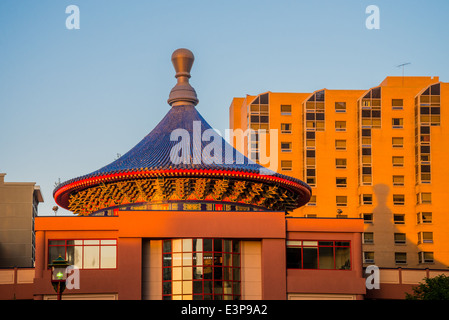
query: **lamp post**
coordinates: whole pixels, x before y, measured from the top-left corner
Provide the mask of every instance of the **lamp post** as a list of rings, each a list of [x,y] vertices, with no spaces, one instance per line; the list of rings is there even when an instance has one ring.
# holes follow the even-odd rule
[[[66,269],[69,265],[67,261],[60,256],[57,259],[53,260],[51,264],[50,263],[51,271],[51,282],[55,291],[56,291],[57,295],[57,300],[61,300],[62,294],[66,287],[66,283],[67,275]]]

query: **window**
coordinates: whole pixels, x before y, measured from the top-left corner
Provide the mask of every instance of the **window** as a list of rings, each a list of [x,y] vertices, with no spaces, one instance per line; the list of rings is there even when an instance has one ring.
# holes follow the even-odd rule
[[[425,243],[433,243],[433,232],[419,232],[418,235],[418,244]]]
[[[364,252],[363,255],[363,259],[364,261],[362,262],[367,263],[374,263],[374,252]]]
[[[420,252],[419,251],[418,256],[419,263],[433,263],[434,261],[434,256],[433,252]]]
[[[49,240],[48,245],[48,262],[49,264],[60,256],[68,261],[69,265],[74,265],[81,269],[115,269],[117,260],[117,239],[91,239],[89,240]]]
[[[396,205],[404,205],[405,203],[405,195],[401,194],[393,194],[393,204]]]
[[[392,109],[395,110],[399,110],[403,109],[403,99],[392,99]]]
[[[404,176],[400,175],[399,177],[399,175],[395,175],[394,177],[393,175],[393,185],[396,186],[404,186]]]
[[[406,242],[406,234],[404,233],[394,233],[394,240],[395,244],[405,244]]]
[[[307,131],[305,136],[306,140],[306,148],[309,149],[314,149],[315,147],[315,132],[313,131]]]
[[[287,268],[292,269],[321,269],[344,270],[351,270],[350,241],[305,241],[289,240],[287,243],[286,253],[287,263]]]
[[[339,158],[341,159],[336,159],[336,168],[339,169],[346,169],[347,161],[347,159]]]
[[[407,262],[407,254],[404,252],[395,252],[395,263],[398,264],[406,264]]]
[[[347,178],[345,177],[337,177],[336,180],[336,186],[339,187],[346,187],[347,185]]]
[[[431,193],[426,193],[422,192],[424,193],[418,193],[417,196],[417,204],[431,204]]]
[[[393,137],[392,140],[392,144],[393,148],[402,148],[404,144],[403,139],[403,137]]]
[[[432,213],[430,212],[419,212],[417,215],[417,223],[420,224],[428,224],[432,223]]]
[[[346,131],[346,121],[335,121],[335,127],[336,131]]]
[[[292,169],[292,161],[290,160],[281,160],[281,170],[287,171],[291,171]]]
[[[335,144],[336,150],[346,150],[346,140],[335,140]]]
[[[392,125],[393,129],[402,129],[403,127],[403,119],[401,118],[393,118],[392,121]]]
[[[292,150],[292,143],[290,142],[281,142],[281,152],[291,152]]]
[[[405,224],[405,214],[394,214],[393,218],[394,224]]]
[[[363,235],[363,243],[366,244],[373,244],[374,242],[374,233],[372,232],[364,232]]]
[[[361,205],[372,205],[373,203],[373,195],[371,194],[364,194],[360,195],[360,201]]]
[[[307,205],[312,206],[316,206],[316,195],[312,195]]]
[[[363,215],[364,223],[370,224],[373,223],[373,214],[371,213],[364,213]]]
[[[381,128],[381,88],[379,87],[371,90],[363,97],[359,103],[359,106],[361,110],[362,128]]]
[[[251,129],[256,130],[262,129],[267,130],[269,129],[269,97],[268,93],[261,95],[254,99],[250,106],[250,114],[248,118]]]
[[[240,242],[237,240],[223,239],[175,239],[163,240],[162,274],[163,286],[163,299],[166,300],[211,300],[215,299],[226,300],[231,300],[240,299],[241,292],[240,277]]]
[[[339,206],[347,206],[347,196],[336,196],[336,205]]]
[[[281,105],[281,115],[291,115],[292,109],[291,105]]]
[[[305,103],[305,110],[306,114],[305,121],[306,119],[305,126],[308,130],[317,131],[324,131],[325,123],[325,91],[323,90],[313,94]]]
[[[288,134],[292,133],[292,124],[290,123],[281,123],[281,133]]]
[[[346,111],[346,102],[335,102],[335,111],[341,113],[347,112]]]
[[[393,156],[392,159],[392,163],[394,167],[403,167],[404,165],[404,157],[402,156]]]

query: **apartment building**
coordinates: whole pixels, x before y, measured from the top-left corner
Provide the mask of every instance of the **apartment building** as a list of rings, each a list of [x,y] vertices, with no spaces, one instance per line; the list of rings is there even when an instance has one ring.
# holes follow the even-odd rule
[[[303,180],[312,188],[312,198],[308,204],[291,212],[289,216],[315,218],[363,218],[365,223],[363,238],[363,260],[365,266],[374,264],[384,268],[409,268],[430,269],[447,268],[449,264],[449,235],[447,231],[449,217],[445,202],[447,191],[445,185],[449,177],[447,162],[449,158],[449,112],[445,106],[449,106],[449,84],[440,82],[438,77],[388,77],[377,86],[364,90],[338,90],[322,89],[309,93],[285,93],[265,92],[258,95],[234,98],[230,107],[230,129],[255,130],[241,146],[235,138],[232,143],[237,149],[257,162],[267,166],[272,164],[259,161],[266,155],[277,163],[277,172]],[[267,130],[266,147],[260,140],[261,133],[256,130]],[[277,149],[269,145],[277,142]],[[277,134],[277,139],[271,139],[273,134]],[[277,160],[272,153],[277,150]]]
[[[35,260],[35,234],[34,225],[38,210],[38,205],[44,201],[39,187],[33,182],[5,182],[4,180],[6,173],[0,173],[0,268],[25,267],[33,267]]]

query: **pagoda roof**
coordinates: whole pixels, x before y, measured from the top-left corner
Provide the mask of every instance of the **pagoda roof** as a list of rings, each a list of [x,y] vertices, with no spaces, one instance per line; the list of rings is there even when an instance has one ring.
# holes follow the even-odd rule
[[[274,172],[254,162],[243,155],[218,134],[212,128],[196,109],[196,94],[191,86],[187,91],[185,82],[182,88],[184,92],[179,93],[179,87],[173,88],[169,101],[172,107],[158,125],[134,147],[128,152],[111,163],[93,172],[67,181],[57,186],[53,193],[56,203],[69,210],[81,205],[81,197],[86,202],[87,193],[91,195],[91,201],[102,192],[104,196],[110,191],[105,191],[106,186],[117,182],[154,180],[159,178],[166,179],[171,178],[174,184],[179,184],[178,178],[189,178],[229,179],[233,181],[246,181],[250,183],[260,183],[270,186],[274,186],[290,193],[294,198],[286,207],[280,206],[275,207],[289,210],[301,206],[309,201],[311,193],[310,187],[301,180]],[[110,206],[133,202],[148,202],[150,198],[137,196],[131,201],[131,192],[127,197],[123,196],[120,201],[110,202],[107,198],[102,204],[90,205],[90,210],[84,209],[84,213],[92,212]],[[204,138],[206,133],[212,138]],[[189,99],[181,99],[187,95]],[[232,184],[230,188],[236,187]]]

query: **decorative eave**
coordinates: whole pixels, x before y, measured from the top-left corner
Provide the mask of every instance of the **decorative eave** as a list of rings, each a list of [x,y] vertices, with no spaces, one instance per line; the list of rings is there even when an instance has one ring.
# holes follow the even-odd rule
[[[210,196],[210,201],[221,201],[226,200],[230,202],[250,204],[267,210],[278,211],[290,211],[307,203],[310,197],[310,190],[307,185],[276,176],[237,171],[184,169],[186,170],[177,170],[138,171],[110,174],[94,177],[70,183],[58,189],[54,195],[56,201],[59,205],[72,211],[77,214],[86,215],[113,206],[118,206],[128,204],[149,202],[203,200]],[[182,179],[189,179],[190,185],[185,197],[176,196],[179,187],[177,186]],[[230,182],[223,187],[223,197],[218,199],[212,188],[217,185],[219,180]],[[157,179],[165,179],[166,186],[160,197],[155,197],[154,190],[157,186]],[[235,192],[234,188],[240,182],[246,182],[247,190],[234,197],[230,196]],[[121,183],[129,183],[125,189],[125,184],[120,185],[126,192],[111,192]],[[204,191],[201,181],[207,181],[210,188]],[[252,190],[258,190],[257,198],[251,194]],[[139,188],[143,184],[147,188]],[[204,195],[192,197],[190,195]]]

